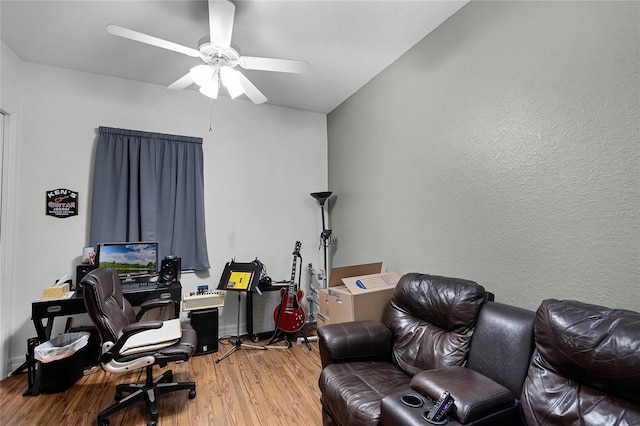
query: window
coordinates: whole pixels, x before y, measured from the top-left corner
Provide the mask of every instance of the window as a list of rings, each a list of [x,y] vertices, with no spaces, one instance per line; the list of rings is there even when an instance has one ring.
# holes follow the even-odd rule
[[[182,269],[209,269],[205,229],[202,138],[197,138],[104,127],[100,127],[95,159],[90,231],[90,245],[107,242],[158,241],[160,259],[171,254],[182,258]]]

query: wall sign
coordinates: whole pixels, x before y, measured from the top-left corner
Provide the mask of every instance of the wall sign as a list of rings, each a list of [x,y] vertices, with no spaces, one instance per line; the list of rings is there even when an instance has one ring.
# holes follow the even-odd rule
[[[78,214],[77,205],[78,192],[67,189],[55,189],[53,190],[46,191],[46,215],[52,216],[60,218],[65,218],[76,215]]]

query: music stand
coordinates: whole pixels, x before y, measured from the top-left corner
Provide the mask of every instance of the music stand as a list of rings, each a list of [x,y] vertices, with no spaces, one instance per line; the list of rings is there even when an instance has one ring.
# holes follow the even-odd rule
[[[262,267],[258,262],[242,263],[237,263],[232,260],[226,264],[218,286],[217,290],[236,291],[238,294],[238,304],[237,335],[233,347],[215,361],[217,363],[230,355],[238,349],[245,348],[267,350],[266,346],[257,346],[242,343],[240,336],[240,320],[241,298],[241,292],[247,292],[254,291],[259,281]]]

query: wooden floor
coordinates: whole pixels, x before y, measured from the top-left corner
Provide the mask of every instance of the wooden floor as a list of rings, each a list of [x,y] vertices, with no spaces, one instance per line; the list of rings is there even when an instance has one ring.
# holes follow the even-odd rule
[[[291,348],[260,350],[241,348],[219,362],[214,362],[232,347],[228,339],[221,339],[218,352],[193,357],[189,362],[167,366],[173,371],[175,381],[195,380],[197,393],[195,399],[188,399],[188,390],[162,395],[159,399],[159,426],[175,425],[322,425],[318,383],[321,368],[317,342],[311,342],[311,351],[303,344],[299,346],[294,341]],[[27,373],[19,373],[0,381],[0,425],[97,425],[97,412],[113,403],[115,385],[119,383],[132,383],[137,381],[137,373],[109,374],[98,367],[85,370],[85,375],[67,391],[55,394],[22,397],[23,392],[27,389]],[[110,417],[110,425],[146,425],[148,417],[145,403],[139,403]],[[165,370],[154,366],[154,376]],[[243,343],[254,344],[245,337]]]

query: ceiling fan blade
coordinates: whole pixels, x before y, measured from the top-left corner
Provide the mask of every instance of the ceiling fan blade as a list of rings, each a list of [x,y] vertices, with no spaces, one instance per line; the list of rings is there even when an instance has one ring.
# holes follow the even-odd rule
[[[187,73],[187,74],[177,80],[166,88],[169,90],[180,90],[184,89],[194,83],[194,81],[191,75],[191,73]]]
[[[213,0],[208,0],[210,38],[210,42],[212,45],[226,49],[230,48],[233,29],[235,10],[235,5],[229,1]]]
[[[245,69],[269,71],[293,73],[304,73],[308,71],[310,67],[309,63],[305,61],[301,61],[281,59],[256,57],[242,56],[239,59],[239,65]]]
[[[241,84],[245,90],[245,94],[253,103],[257,104],[261,104],[267,101],[267,99],[246,76],[240,72],[238,72],[239,79]]]
[[[107,31],[111,34],[136,41],[162,48],[193,57],[200,57],[200,51],[168,41],[151,36],[132,30],[121,27],[111,24],[107,25]]]

